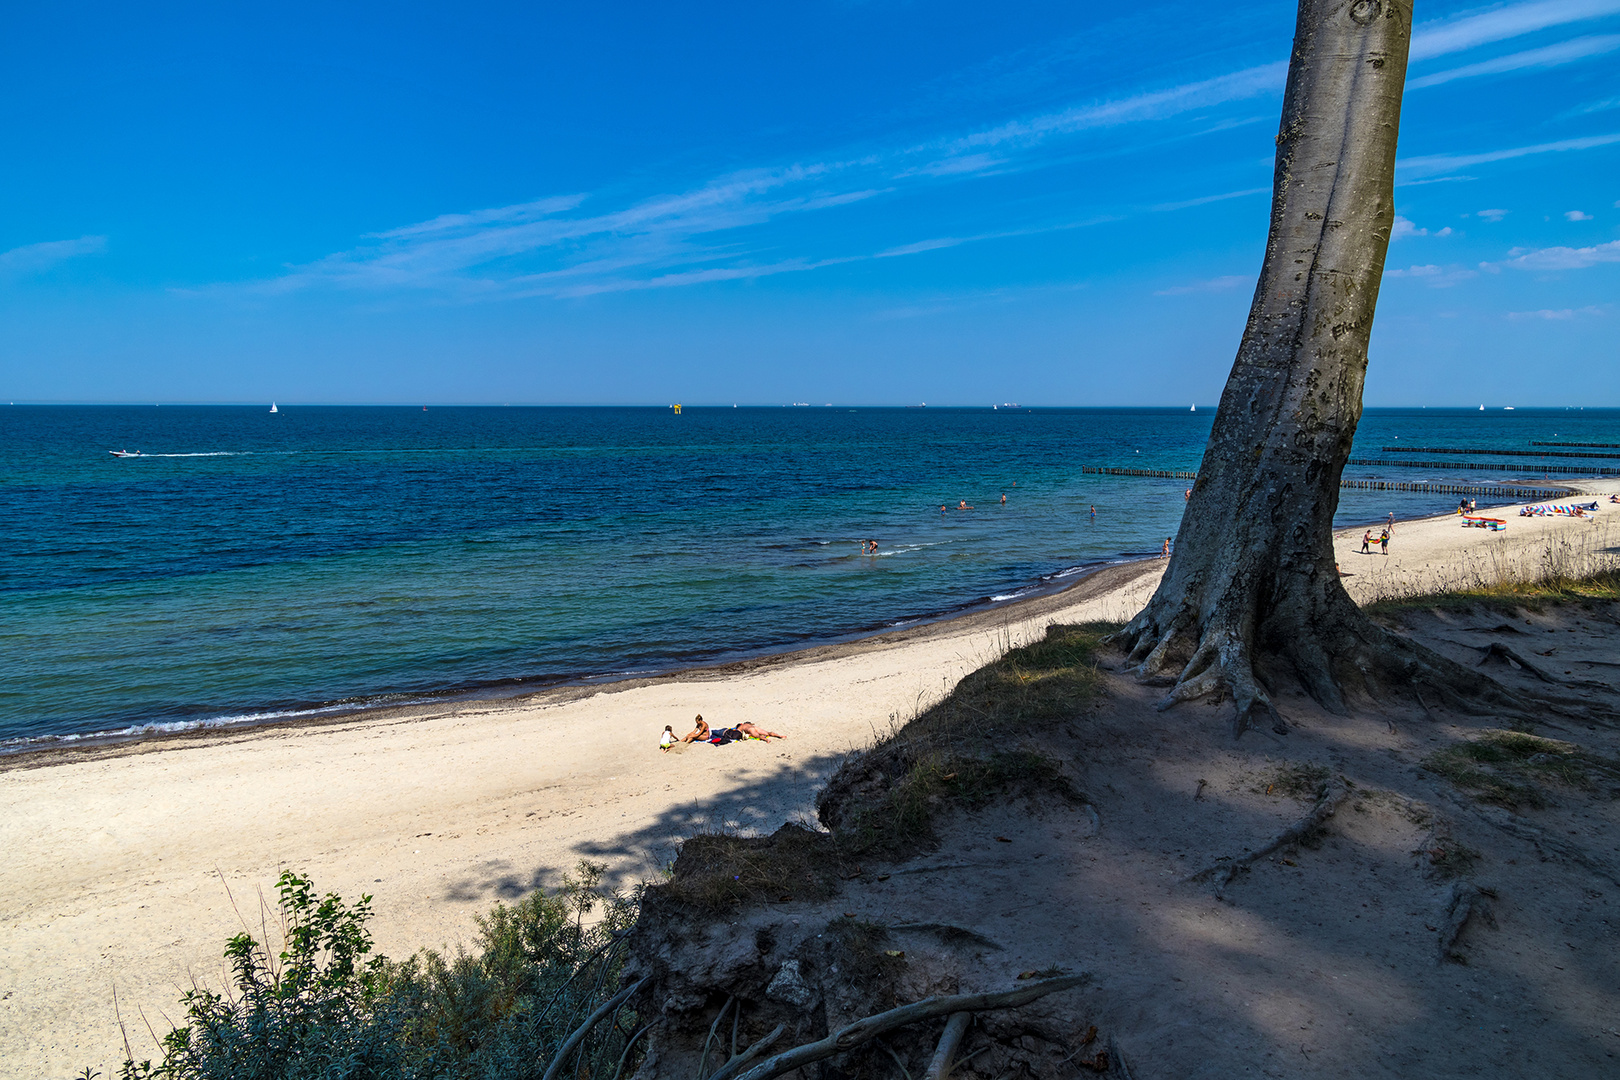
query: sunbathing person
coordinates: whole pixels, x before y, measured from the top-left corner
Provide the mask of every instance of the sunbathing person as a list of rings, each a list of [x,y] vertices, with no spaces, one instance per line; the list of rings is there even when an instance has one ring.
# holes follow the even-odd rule
[[[752,722],[746,721],[737,725],[735,729],[749,736],[766,742],[771,738],[786,738],[777,732],[765,730]]]
[[[710,728],[699,713],[696,717],[696,728],[681,738],[681,743],[689,743],[695,741],[705,741],[710,738]]]

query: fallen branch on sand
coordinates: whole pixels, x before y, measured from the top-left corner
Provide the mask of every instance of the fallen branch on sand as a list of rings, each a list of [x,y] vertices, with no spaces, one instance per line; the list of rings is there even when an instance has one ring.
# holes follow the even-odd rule
[[[1081,985],[1090,980],[1090,975],[1082,973],[1048,980],[1003,993],[956,995],[927,999],[861,1019],[814,1043],[806,1044],[773,1056],[742,1075],[740,1080],[767,1080],[801,1067],[850,1050],[893,1029],[941,1016],[1018,1007],[1052,993]]]
[[[1288,827],[1262,847],[1239,856],[1224,856],[1211,865],[1184,878],[1184,885],[1213,880],[1218,898],[1231,880],[1252,863],[1288,845],[1299,842],[1321,827],[1350,793],[1350,785],[1341,778],[1323,785],[1311,810],[1306,816]]]

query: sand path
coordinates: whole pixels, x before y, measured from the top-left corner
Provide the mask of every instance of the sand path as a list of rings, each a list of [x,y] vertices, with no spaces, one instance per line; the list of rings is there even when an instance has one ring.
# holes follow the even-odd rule
[[[557,879],[583,857],[605,862],[622,881],[653,877],[667,864],[679,839],[701,828],[769,830],[787,819],[813,816],[813,795],[844,754],[937,699],[959,679],[1010,647],[1041,636],[1049,623],[1128,618],[1152,593],[1162,561],[1106,569],[1063,594],[864,641],[685,675],[537,695],[522,702],[403,710],[335,722],[156,740],[123,749],[41,753],[0,763],[0,1040],[0,1077],[68,1076],[89,1065],[109,1072],[122,1057],[113,990],[138,1057],[156,1055],[142,1013],[159,1032],[167,1030],[180,991],[196,980],[220,987],[222,944],[248,922],[257,934],[260,902],[284,867],[307,872],[322,890],[376,895],[373,928],[379,950],[393,956],[469,940],[475,913]],[[1504,535],[1460,528],[1455,517],[1400,523],[1389,556],[1358,556],[1360,530],[1347,530],[1336,540],[1346,584],[1357,599],[1456,586],[1470,573],[1534,566],[1553,542],[1586,559],[1620,552],[1619,512],[1599,514],[1599,522],[1516,518]],[[753,719],[791,735],[786,741],[656,752],[656,737],[666,723],[683,733],[697,711],[718,725]]]

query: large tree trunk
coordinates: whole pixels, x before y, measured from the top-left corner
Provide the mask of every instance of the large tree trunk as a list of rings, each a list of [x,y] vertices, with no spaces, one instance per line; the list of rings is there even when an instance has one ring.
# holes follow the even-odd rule
[[[1282,727],[1266,688],[1291,673],[1321,704],[1342,711],[1346,694],[1416,674],[1441,659],[1382,632],[1363,616],[1339,580],[1330,536],[1341,476],[1360,415],[1368,342],[1393,220],[1393,173],[1412,19],[1411,0],[1301,0],[1279,135],[1268,248],[1244,334],[1165,576],[1150,604],[1118,635],[1140,677],[1174,685],[1163,706],[1212,693],[1229,692],[1237,704],[1239,732],[1259,715]]]

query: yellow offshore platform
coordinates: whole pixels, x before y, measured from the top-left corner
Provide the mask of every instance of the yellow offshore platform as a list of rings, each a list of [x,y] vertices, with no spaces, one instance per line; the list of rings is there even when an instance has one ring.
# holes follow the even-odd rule
[[[680,415],[682,411],[682,406],[678,403],[672,405],[672,410],[675,415]]]

